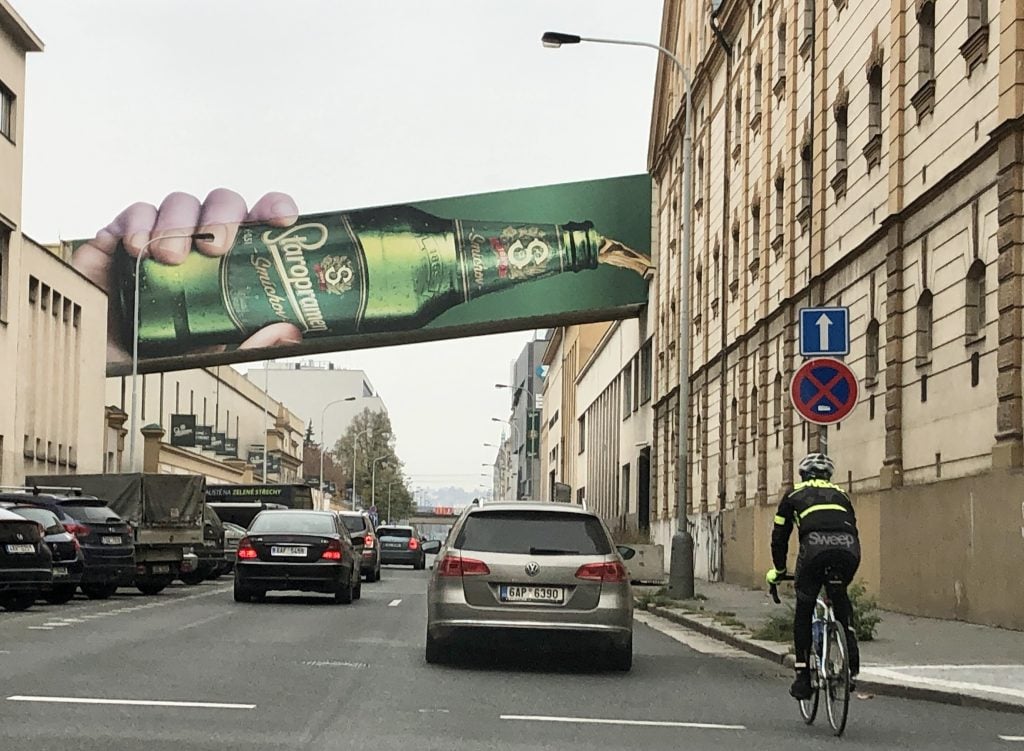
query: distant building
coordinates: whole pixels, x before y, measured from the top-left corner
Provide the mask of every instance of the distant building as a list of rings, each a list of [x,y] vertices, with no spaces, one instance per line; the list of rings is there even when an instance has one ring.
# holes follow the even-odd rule
[[[248,368],[247,377],[260,388],[265,388],[272,397],[283,402],[308,425],[312,422],[315,442],[321,442],[321,419],[323,418],[323,443],[331,449],[344,434],[355,417],[366,409],[376,412],[387,412],[386,406],[375,390],[364,371],[335,368],[333,363],[318,361],[272,362],[268,367],[260,365]],[[336,400],[340,402],[325,409],[327,405]],[[353,396],[354,401],[340,401]]]

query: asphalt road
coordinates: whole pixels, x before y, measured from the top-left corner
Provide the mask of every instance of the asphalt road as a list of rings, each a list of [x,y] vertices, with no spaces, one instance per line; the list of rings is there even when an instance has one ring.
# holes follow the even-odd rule
[[[38,607],[24,614],[0,614],[0,749],[103,751],[251,751],[363,749],[514,751],[529,749],[757,749],[765,751],[837,747],[826,726],[804,727],[786,693],[789,677],[770,664],[679,629],[669,636],[637,623],[634,671],[624,675],[591,670],[588,654],[562,660],[556,655],[507,653],[501,644],[490,644],[491,653],[474,651],[458,666],[432,667],[423,662],[425,572],[386,568],[383,582],[363,587],[363,599],[348,607],[317,597],[281,596],[262,604],[234,604],[228,581],[172,588],[152,599],[128,593],[102,603],[79,599],[63,607]],[[1024,742],[1001,740],[1000,736],[1024,736],[1024,716],[879,697],[854,701],[844,749],[955,749],[1024,748]]]

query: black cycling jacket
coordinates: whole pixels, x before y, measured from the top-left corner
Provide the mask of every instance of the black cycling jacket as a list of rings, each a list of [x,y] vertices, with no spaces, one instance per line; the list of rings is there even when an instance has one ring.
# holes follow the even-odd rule
[[[794,525],[798,527],[800,539],[810,532],[847,532],[857,536],[856,518],[851,501],[843,489],[827,480],[809,480],[797,484],[783,496],[774,519],[771,544],[773,564],[777,570],[785,570],[788,551],[788,541]]]

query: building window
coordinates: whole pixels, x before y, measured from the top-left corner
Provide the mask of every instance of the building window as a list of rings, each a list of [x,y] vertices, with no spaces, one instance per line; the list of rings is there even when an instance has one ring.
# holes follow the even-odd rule
[[[753,258],[752,261],[756,259],[760,250],[761,218],[760,202],[756,200],[751,207],[751,237],[750,239]]]
[[[917,366],[927,365],[931,360],[933,325],[933,294],[926,288],[918,300],[917,307],[916,350]]]
[[[641,351],[641,369],[642,373],[641,382],[641,403],[646,403],[650,401],[652,397],[652,369],[653,339],[649,339],[644,345]]]
[[[917,112],[918,122],[934,109],[936,88],[935,51],[935,7],[934,0],[927,0],[924,4],[920,6],[918,14],[919,43],[918,48],[918,90],[911,98],[911,102]]]
[[[758,391],[756,386],[751,390],[749,407],[748,411],[750,424],[749,428],[751,456],[756,457],[757,453],[757,444],[759,431],[758,406]]]
[[[986,301],[985,280],[986,267],[983,261],[976,259],[969,268],[966,279],[966,335],[970,338],[977,338],[982,334],[985,324],[985,305]]]
[[[738,401],[735,397],[732,399],[730,412],[731,428],[730,432],[731,440],[731,448],[732,458],[735,459],[739,435],[739,429],[738,416],[739,412]]]
[[[582,454],[585,450],[586,446],[586,416],[584,413],[578,420],[578,453]]]
[[[869,96],[868,107],[868,141],[864,149],[864,154],[867,161],[869,170],[880,163],[882,136],[882,68],[880,64],[874,64],[870,69],[868,73]]]
[[[784,179],[781,174],[775,178],[775,213],[773,245],[777,251],[781,250],[784,227]]]
[[[584,506],[585,504],[585,489],[586,488],[582,487],[577,490],[577,505]]]
[[[961,45],[960,50],[967,63],[968,69],[968,75],[979,65],[987,61],[989,32],[989,24],[987,4],[989,0],[967,0],[967,40]]]
[[[928,398],[928,374],[922,374],[920,382],[920,401],[923,403],[927,402]]]
[[[773,390],[773,423],[776,430],[778,430],[782,422],[782,377],[781,373],[777,373],[774,381]]]
[[[811,144],[808,140],[803,146],[800,151],[801,163],[801,216],[802,220],[805,214],[808,220],[812,204],[813,178],[813,169]],[[802,223],[806,222],[805,218]]]
[[[753,87],[752,114],[754,121],[761,114],[762,108],[761,104],[763,88],[763,69],[762,65],[759,61],[754,67],[753,72]]]
[[[876,412],[875,405],[875,394],[871,394],[869,400],[869,420],[874,421]]]
[[[740,263],[741,249],[740,244],[740,224],[738,219],[734,221],[731,234],[732,246],[732,268],[730,274],[730,290],[732,298],[735,299],[738,291],[738,282]]]
[[[878,320],[872,319],[868,325],[865,340],[865,375],[868,383],[872,383],[876,382],[879,370],[880,348],[880,326]]]
[[[702,452],[702,418],[699,411],[696,416],[695,427],[695,435],[694,439],[695,449],[695,453],[699,456]]]
[[[806,55],[809,51],[813,41],[815,22],[815,0],[804,0],[803,19],[803,39],[801,45],[801,54]]]
[[[777,31],[777,74],[776,78],[777,84],[782,84],[784,87],[787,57],[786,50],[786,24],[784,20],[778,24]],[[781,96],[780,92],[775,92]]]
[[[835,162],[836,172],[832,180],[832,186],[837,199],[845,195],[847,178],[848,138],[848,101],[844,89],[834,107],[834,117],[836,129]]]
[[[971,355],[970,361],[971,375],[971,387],[977,387],[980,382],[980,354],[976,352]]]
[[[622,372],[622,418],[626,420],[632,413],[632,403],[633,399],[632,386],[633,381],[632,368],[632,363],[628,363]]]
[[[630,511],[631,489],[631,465],[627,463],[621,467],[622,485],[623,513],[628,514]]]
[[[13,141],[15,136],[14,128],[14,124],[16,113],[15,107],[16,97],[7,87],[0,84],[0,133],[8,139]]]

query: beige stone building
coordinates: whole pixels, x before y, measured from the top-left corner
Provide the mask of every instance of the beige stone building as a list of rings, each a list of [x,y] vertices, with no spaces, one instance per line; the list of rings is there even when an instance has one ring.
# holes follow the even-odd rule
[[[138,376],[140,433],[136,443],[136,469],[149,472],[202,474],[210,484],[244,484],[263,481],[263,446],[267,449],[268,462],[267,482],[287,483],[302,481],[303,443],[307,425],[285,405],[271,398],[257,385],[230,366],[216,367],[142,375]],[[131,377],[107,378],[106,391],[107,416],[103,455],[105,471],[129,471],[128,431],[130,427]],[[233,442],[234,454],[230,450],[218,451],[211,446],[172,446],[170,427],[173,415],[193,415],[197,426],[203,426]]]
[[[6,398],[0,401],[0,483],[21,484],[26,474],[38,474],[101,471],[102,459],[103,396],[106,340],[106,295],[69,266],[63,258],[25,236],[21,229],[26,56],[42,50],[42,43],[6,0],[0,0],[0,247],[0,360],[5,364]]]
[[[691,299],[691,423],[688,428],[691,518],[700,557],[716,562],[709,575],[754,586],[770,563],[768,541],[774,504],[805,451],[825,447],[838,463],[837,480],[854,493],[864,547],[863,578],[887,608],[1024,628],[1022,510],[1022,278],[1024,260],[1024,2],[987,0],[723,0],[712,20],[708,4],[666,1],[660,43],[679,55],[693,76],[694,197]],[[649,162],[657,184],[658,274],[652,296],[658,319],[655,340],[655,525],[663,542],[672,533],[677,432],[680,167],[683,87],[676,72],[662,60],[658,69]],[[803,423],[789,406],[788,387],[799,358],[796,319],[799,308],[824,304],[850,307],[852,351],[846,359],[859,378],[859,403],[849,418],[826,431]]]

